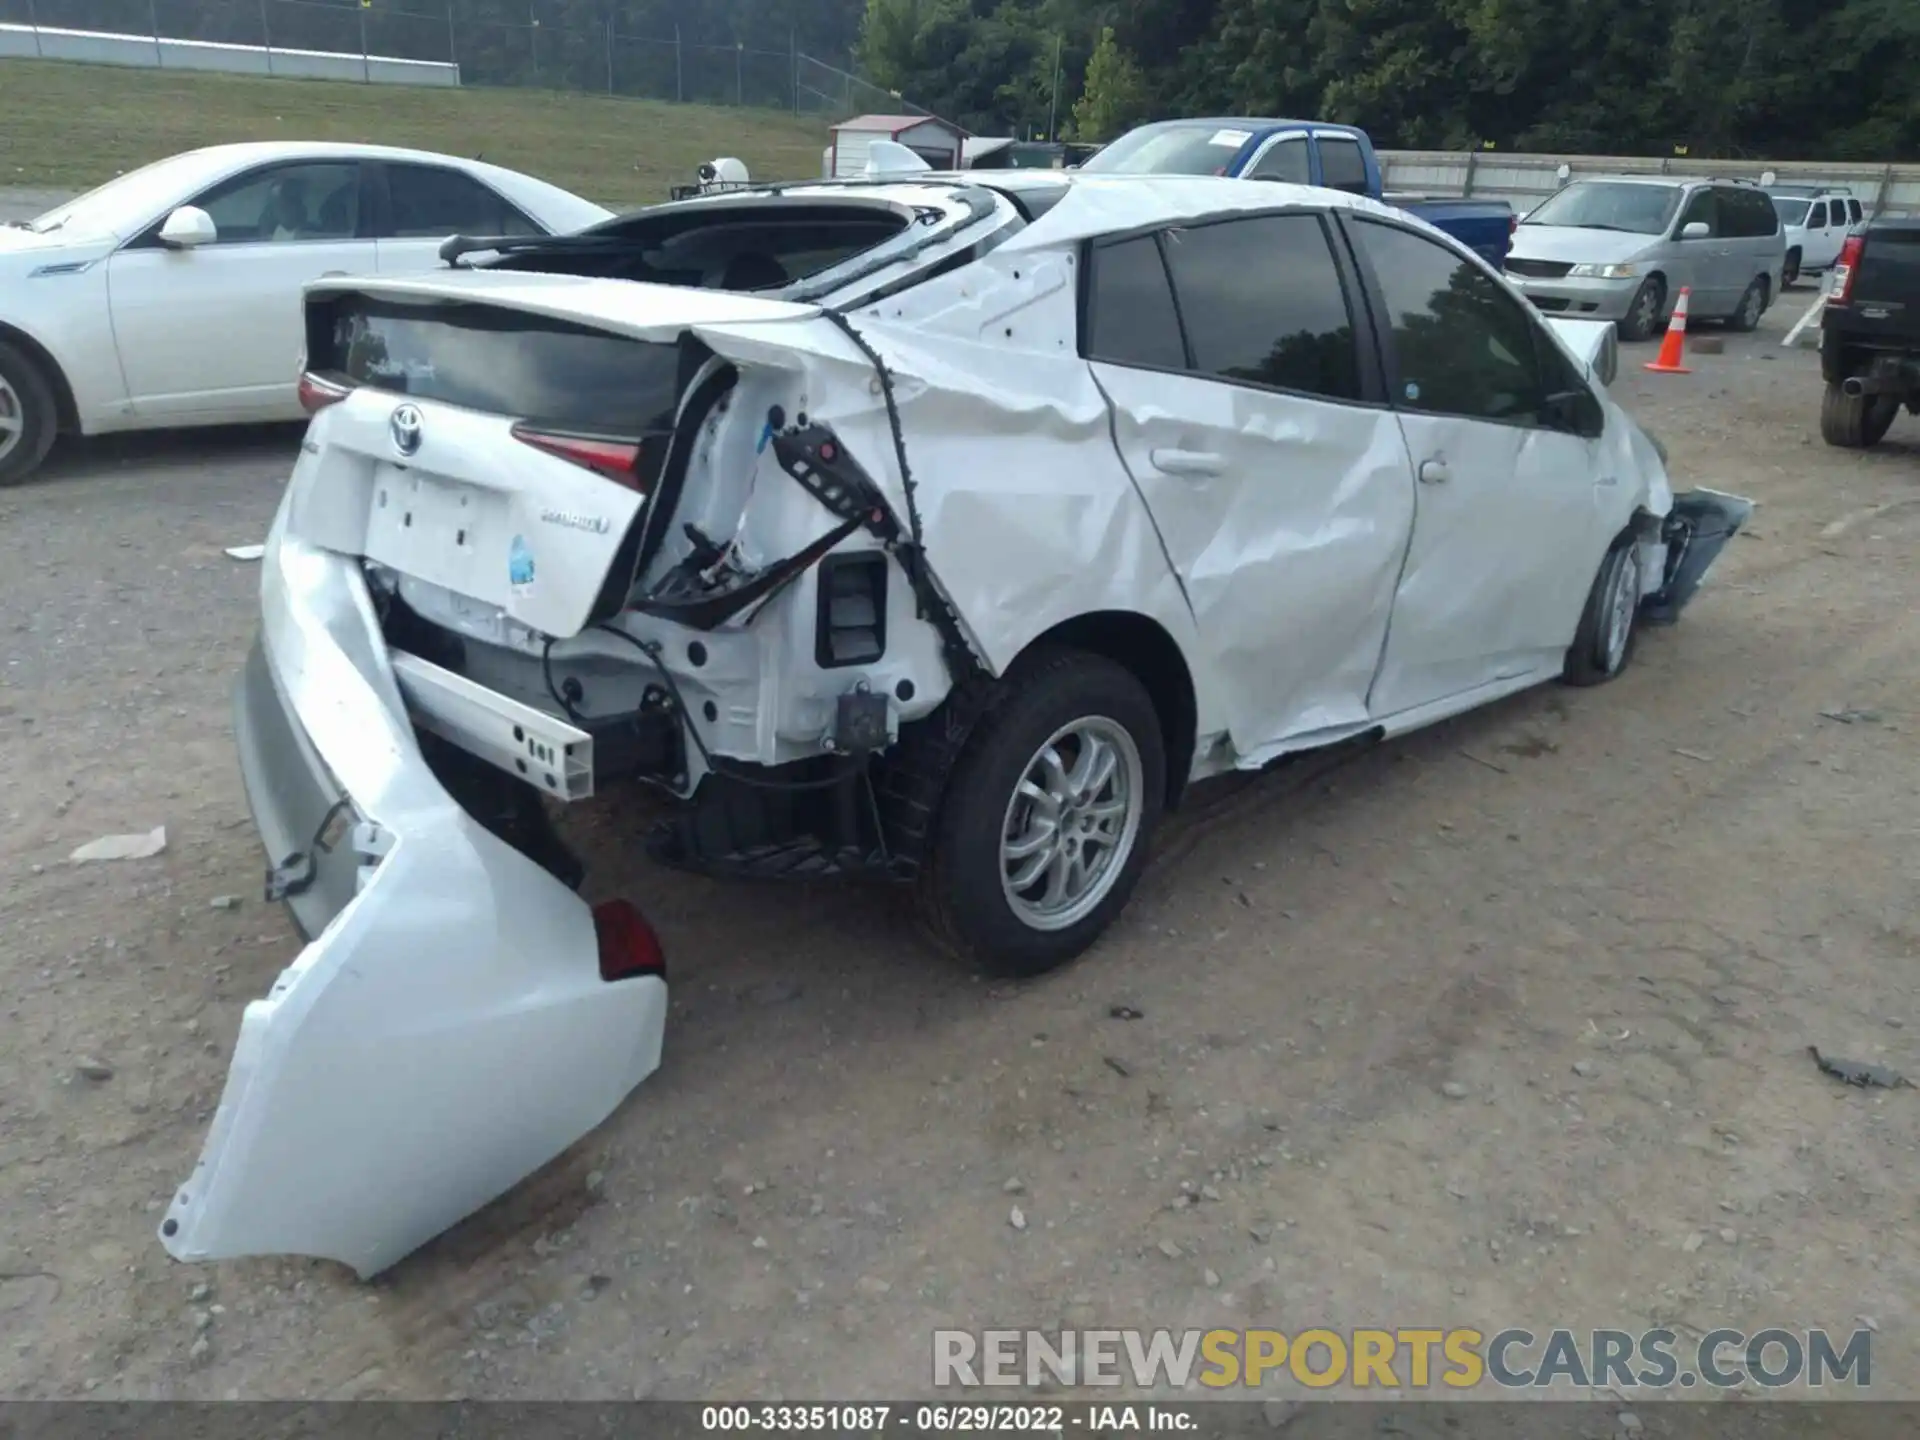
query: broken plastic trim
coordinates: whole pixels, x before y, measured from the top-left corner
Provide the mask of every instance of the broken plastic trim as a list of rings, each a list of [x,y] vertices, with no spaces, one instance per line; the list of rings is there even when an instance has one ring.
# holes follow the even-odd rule
[[[1661,589],[1645,600],[1640,619],[1651,625],[1674,624],[1724,547],[1752,513],[1753,501],[1702,487],[1676,495],[1662,529],[1668,548],[1666,575]]]
[[[265,877],[264,900],[268,903],[279,903],[306,892],[315,881],[317,872],[313,852],[331,854],[333,843],[327,837],[336,820],[343,814],[353,816],[353,807],[350,799],[344,796],[331,805],[321,819],[306,850],[291,852],[277,864],[268,866]]]
[[[767,599],[785,587],[860,527],[861,522],[856,519],[844,522],[794,554],[732,585],[683,596],[657,592],[651,596],[630,602],[629,608],[637,612],[669,620],[701,631],[711,631],[756,603]]]
[[[893,377],[879,353],[843,314],[827,310],[824,317],[837,326],[869,361],[880,384],[907,511],[908,539],[895,539],[888,547],[902,568],[914,593],[920,618],[930,618],[941,637],[946,658],[955,684],[991,673],[963,634],[957,616],[936,584],[926,563],[922,543],[922,526],[916,498],[917,485],[908,460]]]

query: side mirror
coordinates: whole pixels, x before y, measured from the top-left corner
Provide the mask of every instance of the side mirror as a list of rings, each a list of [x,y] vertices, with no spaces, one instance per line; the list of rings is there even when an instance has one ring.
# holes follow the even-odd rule
[[[160,229],[158,237],[162,244],[173,249],[186,250],[213,243],[217,237],[216,228],[211,218],[205,211],[193,206],[183,206],[174,210],[167,218]]]
[[[1680,238],[1684,240],[1695,240],[1709,238],[1712,229],[1706,222],[1694,221],[1685,225],[1680,232]]]

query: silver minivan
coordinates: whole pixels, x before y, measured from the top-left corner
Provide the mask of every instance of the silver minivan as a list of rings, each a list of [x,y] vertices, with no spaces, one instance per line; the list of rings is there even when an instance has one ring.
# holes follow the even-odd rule
[[[1615,320],[1622,340],[1645,340],[1669,317],[1683,287],[1689,291],[1689,317],[1723,319],[1735,329],[1751,331],[1779,293],[1786,246],[1779,217],[1766,191],[1747,183],[1655,176],[1616,176],[1574,180],[1525,216],[1516,230],[1505,266],[1508,279],[1542,310],[1571,317]]]

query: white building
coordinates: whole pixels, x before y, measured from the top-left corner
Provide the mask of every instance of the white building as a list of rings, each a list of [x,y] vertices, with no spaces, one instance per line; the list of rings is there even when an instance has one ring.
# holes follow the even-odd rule
[[[899,143],[916,153],[936,171],[960,170],[965,133],[949,122],[930,116],[900,115],[864,115],[832,126],[833,142],[825,154],[825,175],[830,178],[863,176],[871,144],[883,140]]]

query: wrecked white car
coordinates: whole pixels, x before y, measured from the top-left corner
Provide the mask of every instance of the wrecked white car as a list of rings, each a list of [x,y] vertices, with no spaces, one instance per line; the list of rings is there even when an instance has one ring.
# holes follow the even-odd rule
[[[1637,624],[1673,619],[1751,506],[1711,491],[1672,496],[1658,447],[1609,398],[1611,327],[1546,323],[1492,271],[1437,231],[1363,198],[1283,184],[1017,173],[756,188],[655,207],[569,238],[448,242],[453,268],[430,276],[326,280],[309,289],[306,395],[315,415],[263,556],[262,631],[237,689],[238,748],[271,879],[312,941],[247,1016],[203,1157],[164,1218],[164,1244],[183,1260],[290,1251],[377,1272],[501,1192],[597,1125],[659,1062],[667,989],[658,945],[639,913],[617,902],[591,910],[546,811],[637,776],[685,801],[656,843],[667,863],[750,876],[875,871],[915,886],[937,938],[1000,972],[1039,973],[1085,950],[1127,902],[1158,820],[1193,780],[1346,739],[1401,733],[1544,681],[1606,681],[1628,663]]]

